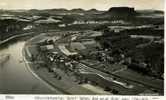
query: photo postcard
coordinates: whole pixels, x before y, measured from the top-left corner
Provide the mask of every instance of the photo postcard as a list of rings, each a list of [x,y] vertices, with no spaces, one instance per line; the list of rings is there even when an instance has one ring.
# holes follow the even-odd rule
[[[17,95],[74,95],[123,96],[155,96],[164,97],[164,0],[0,0],[0,94],[4,95],[8,95],[12,94]]]

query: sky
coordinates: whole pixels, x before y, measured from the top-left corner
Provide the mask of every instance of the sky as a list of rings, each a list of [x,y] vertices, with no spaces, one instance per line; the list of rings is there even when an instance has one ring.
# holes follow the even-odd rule
[[[133,7],[138,10],[141,9],[152,9],[163,10],[164,8],[164,0],[0,0],[0,9],[44,9],[61,8],[71,9],[76,8],[82,8],[86,10],[94,8],[100,10],[107,10],[111,7],[125,6],[132,7]]]

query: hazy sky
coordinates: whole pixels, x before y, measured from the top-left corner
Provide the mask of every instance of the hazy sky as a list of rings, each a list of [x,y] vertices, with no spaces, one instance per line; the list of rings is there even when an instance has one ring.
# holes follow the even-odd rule
[[[43,9],[60,8],[65,8],[69,9],[78,8],[89,9],[94,8],[102,10],[106,10],[110,8],[110,7],[117,6],[124,6],[135,7],[137,9],[154,9],[163,10],[164,8],[164,0],[0,0],[0,9]]]

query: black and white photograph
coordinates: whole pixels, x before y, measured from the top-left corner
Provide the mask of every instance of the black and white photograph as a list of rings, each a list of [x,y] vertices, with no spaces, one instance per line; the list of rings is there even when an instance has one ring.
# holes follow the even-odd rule
[[[164,4],[165,0],[0,0],[0,94],[16,94],[61,95],[107,95],[112,96],[117,95],[125,96],[129,95],[134,96],[164,96]]]

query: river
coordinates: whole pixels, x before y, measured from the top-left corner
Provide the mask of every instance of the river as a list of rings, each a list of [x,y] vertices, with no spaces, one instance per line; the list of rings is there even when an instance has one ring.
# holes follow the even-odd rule
[[[61,92],[48,85],[48,84],[41,80],[36,77],[30,72],[26,63],[24,63],[22,55],[22,49],[25,43],[25,41],[17,41],[4,47],[0,46],[0,54],[10,54],[10,57],[8,61],[7,61],[2,65],[0,65],[0,93],[9,94],[61,94]]]

